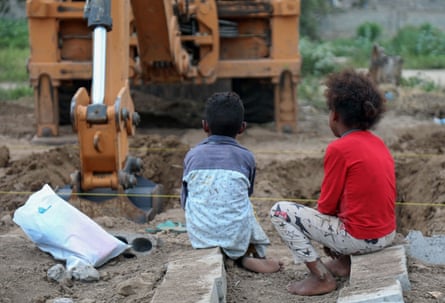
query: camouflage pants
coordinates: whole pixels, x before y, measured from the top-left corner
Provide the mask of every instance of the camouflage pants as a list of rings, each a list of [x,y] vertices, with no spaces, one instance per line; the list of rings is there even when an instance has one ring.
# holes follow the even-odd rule
[[[391,244],[395,236],[395,231],[381,238],[373,239],[357,239],[350,235],[345,229],[344,224],[340,221],[338,217],[321,214],[316,210],[312,208],[291,202],[283,201],[276,203],[272,208],[270,213],[272,222],[278,233],[291,251],[296,263],[305,262],[313,262],[320,256],[311,244],[312,240],[318,242],[324,246],[328,247],[333,251],[342,255],[363,254],[378,251]]]

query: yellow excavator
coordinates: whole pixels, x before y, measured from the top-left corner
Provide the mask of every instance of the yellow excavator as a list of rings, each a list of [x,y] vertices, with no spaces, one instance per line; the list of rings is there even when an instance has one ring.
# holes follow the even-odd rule
[[[297,109],[296,86],[300,76],[301,59],[298,51],[300,0],[91,0],[87,1],[27,0],[27,11],[31,54],[27,66],[35,100],[37,137],[59,137],[59,126],[66,118],[67,113],[78,140],[80,152],[80,171],[73,173],[71,188],[60,194],[66,196],[82,192],[117,192],[126,195],[152,196],[161,187],[140,176],[141,160],[129,155],[128,137],[133,135],[140,118],[135,109],[131,94],[133,85],[176,83],[205,86],[223,78],[231,82],[231,89],[239,93],[245,103],[246,111],[254,122],[274,121],[277,131],[295,131],[297,126]],[[123,208],[132,208],[128,215],[137,221],[144,221],[153,216],[153,209],[159,209],[159,201],[150,198],[148,202],[139,197],[130,204],[122,202]]]

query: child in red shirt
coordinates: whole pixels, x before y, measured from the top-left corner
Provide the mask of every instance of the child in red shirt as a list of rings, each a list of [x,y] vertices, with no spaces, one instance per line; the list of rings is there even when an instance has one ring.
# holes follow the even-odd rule
[[[282,201],[275,204],[271,210],[271,220],[280,235],[292,252],[295,262],[304,262],[311,273],[305,280],[292,283],[288,287],[289,292],[300,295],[317,295],[327,293],[336,289],[336,282],[334,276],[348,276],[350,269],[350,255],[368,253],[378,251],[391,244],[394,238],[396,229],[395,212],[396,188],[394,162],[390,153],[383,141],[369,130],[378,122],[384,111],[385,99],[374,83],[364,74],[349,70],[329,75],[326,83],[327,87],[325,94],[329,111],[329,125],[333,133],[338,139],[328,145],[324,160],[324,177],[321,187],[321,192],[316,209],[290,202]],[[311,243],[312,240],[321,243],[332,260],[324,264]]]

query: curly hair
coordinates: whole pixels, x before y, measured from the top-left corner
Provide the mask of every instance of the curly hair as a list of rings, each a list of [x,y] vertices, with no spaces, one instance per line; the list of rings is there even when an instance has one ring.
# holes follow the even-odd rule
[[[371,128],[376,125],[383,115],[385,111],[386,100],[370,77],[363,73],[351,69],[347,69],[340,72],[331,74],[327,77],[326,84],[327,88],[325,94],[327,101],[327,105],[329,109],[338,113],[342,121],[346,126],[366,130]]]
[[[216,92],[207,99],[205,111],[205,120],[207,121],[212,134],[234,137],[238,134],[244,120],[244,108],[243,103],[239,96],[234,92]]]

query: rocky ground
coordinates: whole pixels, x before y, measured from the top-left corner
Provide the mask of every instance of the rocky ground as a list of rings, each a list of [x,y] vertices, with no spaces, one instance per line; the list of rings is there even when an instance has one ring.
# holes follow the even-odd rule
[[[47,277],[48,269],[57,264],[66,265],[37,248],[12,221],[15,210],[26,202],[29,196],[47,183],[55,190],[69,183],[69,175],[79,167],[78,146],[74,144],[51,146],[32,143],[35,130],[32,100],[23,100],[0,103],[0,272],[0,302],[29,302],[36,303],[51,302],[58,298],[69,298],[74,302],[90,303],[97,302],[149,302],[162,279],[169,261],[177,259],[191,249],[186,233],[163,231],[153,234],[147,232],[166,220],[184,223],[184,215],[179,206],[179,195],[183,158],[186,151],[206,135],[199,129],[183,127],[183,119],[177,124],[171,119],[170,127],[159,128],[147,121],[132,139],[130,153],[141,158],[144,163],[144,177],[164,186],[165,199],[162,212],[152,221],[142,224],[108,214],[96,213],[93,219],[112,234],[136,234],[153,238],[154,245],[149,253],[119,256],[99,268],[100,281],[87,283],[76,280],[54,281]],[[284,260],[285,270],[274,274],[254,274],[233,266],[227,265],[228,287],[228,302],[335,302],[339,291],[348,281],[339,279],[339,289],[331,294],[308,298],[290,295],[284,290],[290,281],[303,278],[307,272],[303,266],[293,264],[290,254],[277,236],[268,218],[269,209],[278,199],[294,200],[310,204],[317,200],[323,174],[322,169],[323,153],[327,143],[334,139],[327,126],[327,116],[325,112],[301,105],[299,116],[299,131],[295,134],[277,134],[270,125],[251,125],[238,140],[255,153],[258,167],[255,191],[252,200],[258,219],[272,242],[267,255]],[[426,236],[445,234],[445,126],[433,123],[433,116],[445,107],[445,95],[440,93],[428,93],[412,90],[399,90],[398,97],[388,103],[388,112],[375,131],[386,141],[396,161],[397,187],[398,242],[403,242],[409,230],[419,230]],[[409,257],[408,264],[412,290],[405,294],[405,303],[445,302],[445,266],[426,264]],[[73,136],[69,127],[62,128],[63,135]],[[65,222],[73,226],[77,222]],[[149,116],[155,122],[156,116]]]

